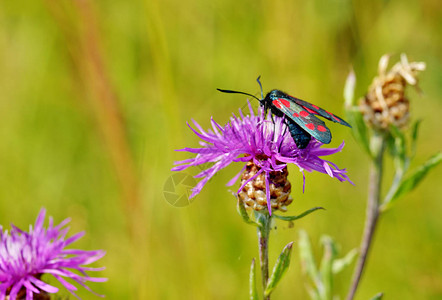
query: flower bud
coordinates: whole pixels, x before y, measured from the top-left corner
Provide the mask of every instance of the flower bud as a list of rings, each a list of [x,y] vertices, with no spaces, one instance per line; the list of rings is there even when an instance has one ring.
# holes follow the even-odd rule
[[[409,118],[409,101],[405,96],[405,88],[407,84],[417,86],[417,76],[419,71],[425,70],[426,65],[422,62],[413,62],[409,63],[405,54],[401,54],[401,61],[397,63],[387,72],[387,69],[390,56],[386,55],[382,56],[379,63],[379,73],[370,86],[367,95],[360,100],[359,108],[366,122],[375,129],[380,130],[388,130],[389,126],[392,125],[402,128],[408,124]]]
[[[291,185],[288,179],[288,171],[286,166],[282,171],[273,171],[269,173],[269,180],[270,198],[272,211],[279,210],[284,212],[287,211],[287,206],[292,203],[293,199],[290,195],[291,189]],[[248,207],[252,208],[256,211],[263,212],[267,212],[266,186],[265,179],[266,173],[262,172],[252,180],[248,182],[238,194],[240,200]],[[254,161],[249,161],[246,166],[246,168],[242,175],[241,185],[243,184],[251,178],[255,176],[260,169],[261,168],[252,162]]]

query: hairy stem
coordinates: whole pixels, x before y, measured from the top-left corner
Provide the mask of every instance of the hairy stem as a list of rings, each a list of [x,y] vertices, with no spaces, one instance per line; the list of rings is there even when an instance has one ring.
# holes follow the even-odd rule
[[[268,246],[270,229],[271,217],[272,216],[261,214],[258,220],[260,224],[257,230],[258,236],[259,250],[262,282],[263,288],[263,292],[265,291],[269,277],[268,256]],[[264,296],[264,300],[270,300],[270,296]]]
[[[346,300],[352,300],[354,297],[363,273],[366,263],[368,255],[373,239],[376,227],[380,214],[380,196],[382,179],[383,165],[383,160],[385,145],[385,137],[382,135],[374,135],[371,142],[373,157],[370,168],[369,184],[368,191],[368,196],[365,225],[363,236],[360,247],[360,254],[352,278],[350,290],[347,296]]]

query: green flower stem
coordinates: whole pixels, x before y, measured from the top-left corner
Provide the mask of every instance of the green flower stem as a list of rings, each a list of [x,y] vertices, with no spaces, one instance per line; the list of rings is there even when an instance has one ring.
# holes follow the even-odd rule
[[[269,232],[270,233],[271,216],[267,214],[258,214],[257,220],[259,224],[257,231],[258,236],[259,250],[260,261],[262,282],[263,286],[263,291],[267,290],[266,289],[269,276],[268,253]],[[264,295],[263,300],[270,300],[270,295],[266,296]]]
[[[364,270],[367,258],[374,235],[377,223],[380,213],[380,198],[381,186],[383,171],[383,160],[385,149],[385,136],[379,133],[373,136],[371,140],[371,150],[373,157],[370,168],[369,186],[366,217],[364,232],[360,247],[360,255],[356,264],[352,279],[351,287],[346,299],[348,300],[352,300],[354,297]]]

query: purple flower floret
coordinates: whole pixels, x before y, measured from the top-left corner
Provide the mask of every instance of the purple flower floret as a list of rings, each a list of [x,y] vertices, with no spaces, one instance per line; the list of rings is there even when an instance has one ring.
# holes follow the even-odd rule
[[[16,299],[18,295],[26,295],[26,300],[33,300],[33,293],[38,294],[42,291],[49,293],[56,293],[59,289],[40,280],[41,275],[50,274],[54,277],[70,292],[78,298],[74,291],[78,289],[64,278],[68,278],[91,291],[85,284],[86,281],[101,282],[108,280],[105,278],[89,277],[85,271],[100,271],[105,268],[92,268],[84,266],[94,262],[104,256],[105,252],[101,250],[89,251],[70,249],[64,249],[69,245],[82,237],[86,233],[80,232],[71,237],[65,238],[69,228],[64,226],[69,223],[70,219],[66,219],[54,227],[52,217],[49,217],[49,224],[47,228],[43,227],[46,211],[42,208],[33,227],[29,227],[29,232],[23,231],[13,225],[9,234],[0,224],[0,300],[4,300],[8,294],[10,300]]]
[[[204,170],[194,177],[203,179],[192,190],[191,198],[198,194],[206,183],[219,171],[233,162],[247,162],[251,160],[260,167],[260,171],[247,181],[243,183],[238,192],[250,181],[264,171],[268,182],[269,172],[282,170],[290,163],[297,165],[302,172],[305,186],[305,180],[304,171],[316,171],[327,174],[341,181],[350,181],[344,169],[340,169],[333,163],[321,158],[341,151],[344,146],[344,142],[337,148],[321,148],[323,144],[313,138],[305,149],[298,149],[284,122],[284,118],[273,116],[273,123],[270,114],[266,116],[261,106],[256,116],[249,102],[250,115],[244,116],[241,110],[239,111],[240,117],[233,115],[229,123],[222,127],[211,118],[212,128],[205,132],[198,123],[193,121],[195,128],[188,125],[195,134],[201,139],[199,148],[185,148],[176,151],[185,151],[197,154],[195,158],[176,162],[173,171],[180,171],[192,166],[196,166],[209,163],[213,163],[210,168]],[[227,185],[233,185],[244,170],[245,166]],[[270,203],[268,194],[266,203]]]

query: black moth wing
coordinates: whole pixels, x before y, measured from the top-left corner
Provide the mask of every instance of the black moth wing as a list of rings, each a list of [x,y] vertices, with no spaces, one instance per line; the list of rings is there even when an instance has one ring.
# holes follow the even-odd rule
[[[331,134],[330,130],[326,127],[325,122],[317,118],[314,113],[309,112],[307,109],[293,101],[294,97],[280,97],[272,101],[272,104],[285,114],[289,119],[297,124],[305,131],[313,137],[322,143],[327,144],[331,142]]]
[[[308,112],[316,114],[329,120],[351,128],[350,123],[349,125],[346,121],[339,117],[315,105],[300,99],[287,95],[287,96],[290,100],[301,106],[305,108]]]
[[[286,118],[285,122],[289,129],[289,131],[298,149],[302,149],[306,148],[311,140],[311,135],[304,130],[295,122],[290,119]]]

